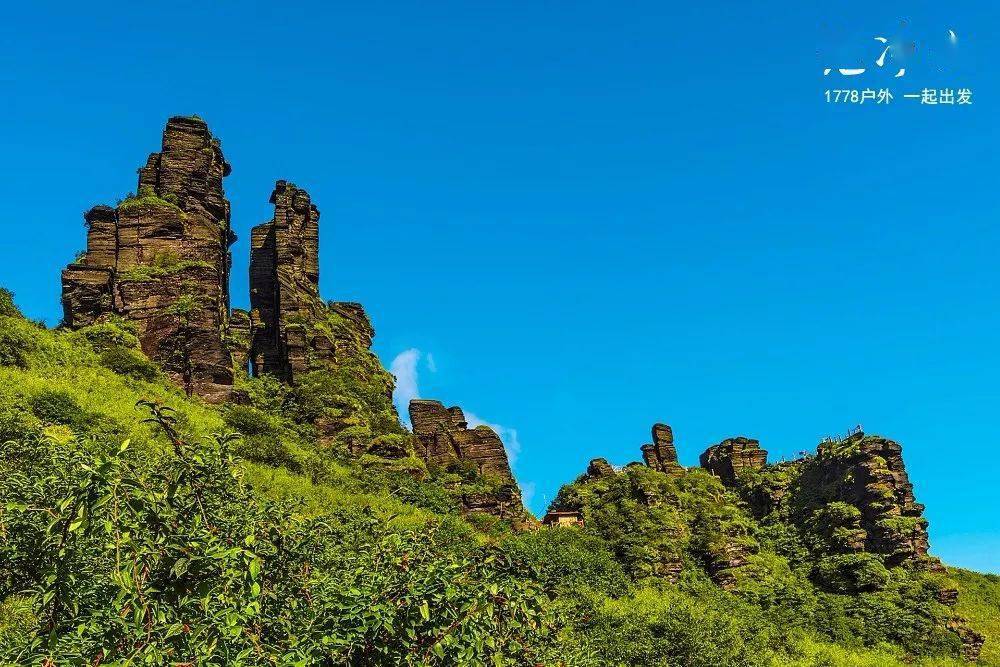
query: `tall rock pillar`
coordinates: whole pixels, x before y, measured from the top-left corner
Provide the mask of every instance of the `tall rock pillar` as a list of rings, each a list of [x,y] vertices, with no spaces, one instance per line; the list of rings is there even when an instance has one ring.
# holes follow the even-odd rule
[[[319,295],[318,238],[319,212],[307,192],[286,181],[278,181],[270,199],[275,208],[273,220],[253,228],[251,235],[250,295],[251,307],[258,319],[255,323],[252,362],[255,373],[267,373],[287,381],[310,368],[310,344],[307,325],[323,318],[323,304]]]
[[[87,252],[62,272],[64,325],[76,329],[115,314],[135,323],[143,351],[187,391],[217,402],[228,398],[233,380],[232,358],[223,337],[229,320],[228,280],[231,261],[229,247],[235,239],[230,226],[230,207],[221,183],[230,170],[217,139],[212,135],[204,121],[196,117],[173,117],[167,121],[160,152],[151,154],[139,173],[138,192],[115,207],[97,206],[84,215],[88,227]]]

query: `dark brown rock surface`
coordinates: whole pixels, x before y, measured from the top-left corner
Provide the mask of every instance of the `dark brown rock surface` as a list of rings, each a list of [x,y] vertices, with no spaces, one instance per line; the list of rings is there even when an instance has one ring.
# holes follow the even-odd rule
[[[446,408],[441,402],[433,400],[415,399],[408,404],[413,432],[420,444],[421,454],[426,460],[442,463],[455,459],[473,463],[480,473],[492,474],[505,479],[514,480],[502,441],[492,429],[483,425],[469,429],[463,411],[457,406]]]
[[[657,423],[652,428],[652,435],[653,443],[644,445],[641,448],[643,459],[647,466],[661,472],[669,472],[678,470],[682,467],[678,463],[672,428],[664,423]]]
[[[861,511],[860,527],[865,533],[864,550],[885,556],[889,565],[912,564],[933,569],[939,567],[938,561],[928,556],[928,521],[922,517],[924,506],[916,502],[902,456],[902,448],[898,443],[884,438],[860,433],[842,441],[821,443],[816,460],[818,483],[833,491],[833,500],[847,502]]]
[[[84,215],[88,229],[86,253],[65,269],[62,275],[64,324],[74,329],[116,314],[135,323],[143,351],[189,392],[214,401],[225,400],[233,382],[232,360],[224,338],[229,316],[228,282],[230,262],[229,247],[235,238],[230,227],[230,209],[221,182],[230,170],[219,145],[203,120],[195,117],[174,117],[168,120],[163,136],[161,152],[151,154],[139,172],[138,193],[113,208],[98,205]]]
[[[458,406],[447,408],[437,400],[413,399],[408,406],[413,432],[418,442],[418,454],[427,461],[442,465],[458,461],[472,465],[479,474],[491,476],[499,482],[498,493],[482,494],[464,499],[463,503],[465,511],[482,511],[501,516],[515,516],[523,513],[520,493],[511,470],[506,452],[499,436],[489,427],[482,425],[469,429],[464,413]]]
[[[701,466],[718,477],[727,485],[733,485],[740,473],[745,470],[758,470],[766,466],[767,456],[767,451],[760,448],[759,441],[744,437],[737,437],[724,440],[718,444],[708,448],[700,457]]]
[[[308,325],[323,318],[323,304],[319,296],[318,242],[319,236],[319,212],[307,192],[286,181],[278,181],[270,199],[275,208],[272,220],[253,228],[251,236],[250,287],[251,309],[260,318],[254,334],[252,359],[255,374],[268,373],[291,383],[295,374],[306,372],[312,365],[311,355],[332,356],[330,346],[313,346]]]

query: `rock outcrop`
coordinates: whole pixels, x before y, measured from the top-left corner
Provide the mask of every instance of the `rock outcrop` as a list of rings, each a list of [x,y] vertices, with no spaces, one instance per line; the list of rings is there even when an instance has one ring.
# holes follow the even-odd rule
[[[758,470],[766,466],[767,456],[767,451],[760,448],[759,440],[741,437],[727,439],[716,445],[710,447],[699,456],[701,466],[718,477],[728,486],[735,484],[737,477],[745,470]]]
[[[325,446],[338,440],[352,455],[365,451],[364,441],[377,433],[394,432],[401,429],[391,398],[395,381],[370,349],[375,332],[362,306],[351,302],[323,302],[319,292],[319,211],[306,191],[287,181],[278,180],[270,199],[275,211],[272,220],[252,228],[250,267],[250,313],[234,313],[234,340],[249,341],[248,347],[234,346],[248,361],[253,376],[270,375],[290,384],[299,384],[314,371],[324,371],[331,393],[328,402],[336,403],[316,421],[321,443]]]
[[[84,214],[88,230],[86,251],[62,274],[64,325],[75,329],[115,315],[135,323],[143,351],[189,392],[216,402],[226,399],[233,381],[232,360],[224,338],[229,316],[228,282],[230,265],[229,247],[235,239],[230,227],[230,208],[222,187],[223,178],[231,171],[216,140],[203,120],[195,117],[174,117],[168,120],[163,136],[161,152],[151,154],[139,172],[138,191],[114,208],[99,205]]]
[[[487,426],[483,425],[470,429],[463,411],[457,406],[446,408],[441,402],[433,400],[415,399],[409,403],[409,411],[413,432],[420,444],[420,454],[425,460],[443,464],[451,460],[456,460],[472,463],[478,472],[514,480],[502,441],[496,433]]]
[[[669,425],[658,423],[652,427],[652,435],[653,443],[643,445],[641,448],[643,459],[647,466],[661,472],[671,472],[682,469],[678,462],[672,429]]]
[[[445,466],[455,462],[460,462],[472,466],[478,474],[497,481],[497,488],[495,492],[468,495],[462,499],[465,511],[478,511],[504,516],[517,516],[524,512],[519,490],[513,476],[503,444],[499,436],[487,426],[481,425],[470,429],[463,411],[458,406],[448,407],[435,400],[413,399],[409,405],[409,413],[413,432],[416,437],[418,454],[426,461]]]
[[[587,479],[597,479],[597,478],[614,476],[616,472],[613,466],[605,458],[598,458],[590,460],[585,475]]]
[[[291,383],[296,374],[304,373],[317,361],[311,357],[330,357],[332,350],[327,336],[312,337],[311,326],[323,317],[323,304],[319,296],[319,212],[307,192],[285,181],[278,181],[270,199],[275,208],[272,220],[253,228],[251,234],[250,287],[251,312],[258,316],[253,323],[252,363],[255,374],[267,373]]]
[[[985,636],[970,627],[967,619],[959,616],[949,620],[946,625],[947,629],[956,634],[961,642],[962,648],[962,658],[969,663],[978,663],[985,641]]]
[[[924,506],[916,502],[903,460],[901,445],[891,440],[859,433],[844,440],[823,442],[819,447],[810,481],[812,485],[826,489],[831,501],[849,503],[860,511],[859,528],[863,533],[864,551],[883,555],[888,565],[910,564],[937,570],[940,562],[928,555],[928,521],[922,517]]]

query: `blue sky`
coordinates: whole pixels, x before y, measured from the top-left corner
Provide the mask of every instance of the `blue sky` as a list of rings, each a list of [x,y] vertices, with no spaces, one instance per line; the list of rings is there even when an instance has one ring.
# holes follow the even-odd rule
[[[375,322],[377,351],[387,366],[403,352],[396,368],[416,368],[419,395],[460,405],[520,444],[515,469],[537,512],[596,455],[620,464],[636,459],[654,421],[673,424],[683,464],[724,436],[757,436],[775,461],[856,424],[899,440],[931,525],[933,551],[951,563],[1000,572],[1000,490],[994,442],[999,403],[997,145],[993,30],[1000,20],[996,2],[715,2],[302,3],[14,3],[0,26],[1,143],[0,194],[5,204],[0,277],[30,316],[59,320],[59,270],[84,246],[83,210],[127,194],[169,115],[198,113],[210,123],[234,169],[226,184],[239,241],[234,247],[233,303],[245,305],[249,227],[270,217],[268,195],[279,177],[308,189],[321,210],[321,289],[327,298],[362,301]],[[822,76],[823,67],[875,66],[876,34],[917,42],[903,79],[891,79],[899,61],[855,79]],[[891,87],[898,98],[889,107],[828,105],[825,88]],[[899,96],[925,87],[973,89],[973,106],[929,107]]]

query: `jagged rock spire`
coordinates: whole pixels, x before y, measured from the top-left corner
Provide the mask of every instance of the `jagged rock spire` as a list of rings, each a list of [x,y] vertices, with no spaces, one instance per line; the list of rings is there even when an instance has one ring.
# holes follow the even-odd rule
[[[319,295],[319,210],[312,203],[308,193],[291,183],[279,179],[269,201],[276,207],[272,220],[254,227],[251,233],[250,284],[251,307],[258,318],[253,336],[252,363],[256,374],[267,373],[288,381],[308,368],[309,339],[303,323],[319,318],[322,305]]]
[[[643,445],[641,449],[644,461],[646,465],[661,472],[670,472],[680,468],[678,462],[672,429],[668,424],[658,423],[652,426],[652,435],[653,443]]]
[[[443,465],[451,461],[462,461],[474,465],[479,473],[493,476],[501,481],[501,486],[497,493],[462,498],[465,511],[482,511],[504,516],[518,516],[524,512],[519,490],[513,476],[505,449],[499,436],[489,427],[482,425],[470,429],[463,411],[457,406],[447,408],[437,400],[413,399],[408,406],[413,432],[418,442],[418,453],[427,461]]]
[[[226,399],[233,381],[232,360],[223,338],[229,315],[228,281],[230,262],[229,247],[235,238],[230,226],[230,208],[222,187],[222,179],[231,171],[216,140],[203,120],[194,116],[169,118],[163,135],[161,152],[151,154],[139,173],[138,192],[115,207],[97,206],[84,214],[88,229],[87,251],[62,273],[64,325],[77,329],[114,314],[135,322],[143,351],[189,392],[216,401]]]

